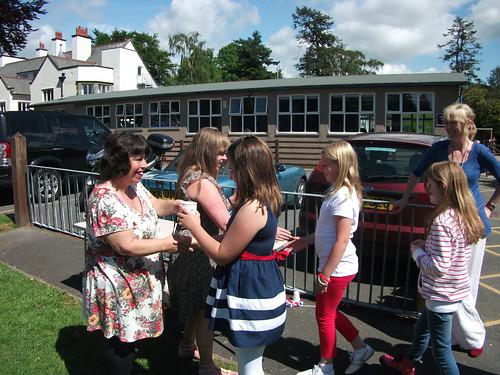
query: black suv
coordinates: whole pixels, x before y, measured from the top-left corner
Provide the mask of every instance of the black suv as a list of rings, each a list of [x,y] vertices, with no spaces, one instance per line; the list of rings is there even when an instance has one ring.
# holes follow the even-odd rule
[[[81,170],[89,170],[85,157],[90,148],[102,149],[105,138],[112,132],[94,117],[78,115],[61,112],[27,111],[29,112],[6,112],[0,113],[0,187],[11,186],[12,181],[11,170],[11,137],[18,132],[25,136],[27,141],[27,154],[28,164],[48,167]],[[56,171],[41,169],[35,173],[35,179],[34,183],[39,192],[38,199],[56,199],[61,193],[61,177]]]

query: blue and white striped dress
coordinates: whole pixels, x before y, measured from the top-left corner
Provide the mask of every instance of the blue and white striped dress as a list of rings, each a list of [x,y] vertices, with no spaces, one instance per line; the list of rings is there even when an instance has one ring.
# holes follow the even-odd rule
[[[268,207],[266,225],[258,232],[246,248],[246,253],[257,260],[245,260],[240,257],[227,266],[217,266],[212,278],[206,305],[206,315],[209,320],[209,329],[224,333],[235,347],[253,347],[271,344],[279,339],[283,332],[286,318],[284,282],[277,263],[273,259],[268,259],[273,253],[273,248],[277,227],[277,218]],[[230,226],[237,212],[233,212],[227,227]],[[268,257],[262,260],[257,257]]]

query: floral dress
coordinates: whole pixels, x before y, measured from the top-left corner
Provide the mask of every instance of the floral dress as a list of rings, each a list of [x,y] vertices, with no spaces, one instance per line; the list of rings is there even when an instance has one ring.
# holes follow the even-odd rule
[[[160,254],[144,256],[126,256],[118,254],[107,242],[104,236],[117,232],[132,229],[136,238],[143,239],[157,238],[157,227],[158,217],[150,201],[151,195],[141,183],[131,187],[135,190],[141,204],[141,214],[120,199],[115,189],[108,183],[96,185],[89,199],[89,208],[87,219],[88,244],[85,256],[85,263],[83,293],[83,316],[87,323],[88,331],[102,330],[106,339],[116,335],[121,341],[128,342],[159,336],[163,332],[162,291],[164,275]]]
[[[173,255],[172,260],[169,266],[167,275],[172,305],[177,309],[179,318],[182,321],[189,320],[204,309],[209,286],[212,275],[216,265],[203,251],[198,249],[193,252],[184,252]],[[186,190],[193,183],[202,179],[206,179],[216,186],[224,203],[229,211],[230,205],[229,200],[225,197],[222,191],[213,177],[200,171],[189,171],[180,183],[177,199],[189,200]],[[200,213],[201,226],[211,235],[215,236],[223,233],[216,224],[214,224],[199,204],[197,209]],[[191,236],[190,231],[179,226],[177,232],[179,235]]]

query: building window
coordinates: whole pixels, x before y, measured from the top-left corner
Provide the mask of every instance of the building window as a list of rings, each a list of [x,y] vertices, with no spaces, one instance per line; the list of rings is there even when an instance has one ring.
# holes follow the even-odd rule
[[[330,121],[329,132],[373,132],[375,129],[374,94],[331,94],[330,97],[329,111]]]
[[[111,92],[112,90],[112,85],[110,84],[96,84],[96,93],[102,93]]]
[[[85,95],[94,94],[94,84],[92,83],[80,83],[79,86],[79,95]]]
[[[386,96],[386,130],[394,132],[408,132],[433,134],[434,122],[434,97],[433,93],[388,93]]]
[[[137,71],[137,75],[140,76],[142,75],[142,67],[140,66],[138,66]]]
[[[292,96],[278,96],[278,132],[291,132],[295,133],[308,132],[319,132],[319,95],[294,95]]]
[[[153,102],[149,104],[150,127],[181,127],[180,116],[180,102],[176,100],[177,101],[171,101]]]
[[[18,102],[18,111],[27,111],[31,110],[29,108],[30,102]]]
[[[241,98],[230,98],[230,108],[229,112],[230,118],[230,132],[234,133],[247,132],[254,132],[267,133],[268,127],[267,104],[267,97],[245,97]]]
[[[188,133],[197,133],[201,128],[208,127],[215,127],[221,130],[221,117],[222,99],[201,99],[199,100],[192,100],[188,101]]]
[[[126,128],[143,127],[143,109],[142,103],[127,103],[125,104],[120,104],[116,105],[116,109],[115,113],[116,117],[116,128]]]
[[[42,92],[43,102],[45,102],[49,101],[54,100],[54,89],[52,88],[48,88],[50,89],[42,89]]]
[[[0,102],[0,112],[6,112],[6,102]]]
[[[110,111],[110,106],[108,105],[100,105],[96,106],[91,106],[86,108],[86,111],[87,115],[95,117],[105,125],[109,127],[111,126]]]

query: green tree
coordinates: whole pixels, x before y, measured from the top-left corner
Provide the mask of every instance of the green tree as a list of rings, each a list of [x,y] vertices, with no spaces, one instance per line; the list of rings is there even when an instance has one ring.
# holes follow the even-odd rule
[[[0,55],[5,54],[15,56],[17,52],[23,49],[26,45],[27,38],[30,33],[37,30],[32,28],[30,22],[39,18],[39,15],[47,13],[43,8],[48,2],[44,0],[23,1],[17,0],[0,0]]]
[[[220,49],[217,60],[221,70],[223,81],[272,79],[276,77],[276,73],[267,70],[267,67],[280,64],[270,58],[272,51],[262,43],[262,37],[258,31],[254,31],[251,38],[235,40],[224,47]]]
[[[94,37],[93,39],[96,46],[112,43],[130,40],[134,46],[149,72],[158,85],[166,85],[170,83],[172,79],[173,71],[175,66],[172,62],[170,53],[160,48],[159,40],[156,34],[152,35],[146,33],[142,33],[134,31],[118,30],[116,29],[109,34],[95,29],[93,31]]]
[[[169,47],[172,54],[180,56],[180,63],[177,69],[176,83],[183,84],[189,84],[213,82],[221,81],[221,74],[214,56],[213,49],[205,48],[205,41],[199,40],[200,35],[197,31],[189,34],[179,33],[175,34],[169,38]]]
[[[367,60],[364,54],[360,51],[347,49],[340,38],[331,33],[334,23],[333,19],[320,11],[305,7],[299,8],[297,7],[293,16],[293,28],[297,31],[296,38],[298,41],[306,46],[306,50],[296,66],[299,71],[301,76],[321,76],[361,74],[375,74],[376,70],[384,66],[381,61],[373,59]]]
[[[496,138],[500,140],[500,98],[496,97],[493,90],[482,84],[469,85],[464,94],[464,102],[471,106],[476,114],[476,125],[480,128],[492,128]]]
[[[448,62],[451,70],[455,72],[464,72],[470,83],[474,81],[479,82],[479,78],[475,72],[479,63],[477,57],[481,52],[482,48],[476,37],[476,30],[473,22],[469,21],[465,18],[457,16],[454,20],[452,25],[443,36],[449,38],[447,42],[443,44],[438,44],[439,49],[444,49],[444,53],[441,61]]]
[[[496,89],[500,89],[500,66],[496,66],[490,73],[490,74],[487,80],[488,85]]]

